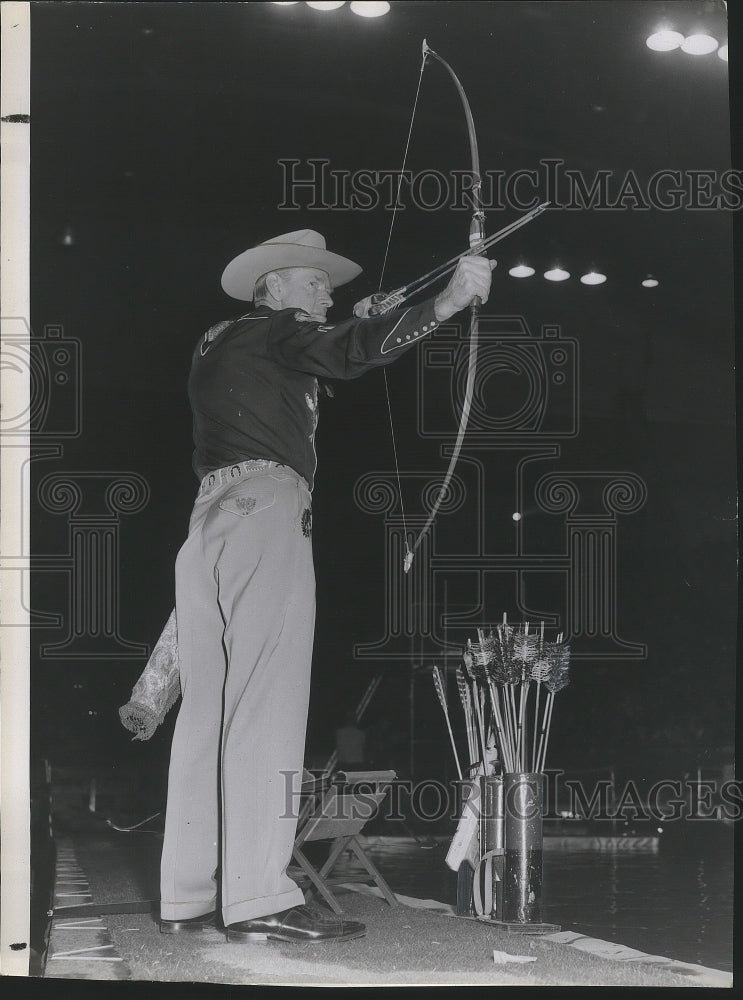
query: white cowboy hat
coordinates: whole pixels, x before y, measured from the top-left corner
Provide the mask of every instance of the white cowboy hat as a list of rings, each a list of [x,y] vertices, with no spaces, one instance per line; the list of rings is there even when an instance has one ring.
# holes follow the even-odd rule
[[[234,298],[252,302],[256,281],[269,271],[291,267],[315,267],[328,273],[334,287],[345,284],[360,274],[363,268],[342,256],[327,251],[324,237],[316,231],[306,229],[280,235],[243,252],[232,260],[224,270],[221,281],[222,287],[227,294]]]

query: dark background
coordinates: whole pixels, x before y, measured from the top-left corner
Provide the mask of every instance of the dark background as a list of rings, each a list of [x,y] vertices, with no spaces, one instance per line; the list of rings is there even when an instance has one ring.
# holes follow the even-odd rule
[[[173,604],[173,563],[186,531],[195,489],[186,384],[192,346],[208,325],[243,310],[220,291],[219,276],[231,257],[262,239],[307,226],[322,231],[330,248],[360,261],[366,273],[336,295],[336,319],[377,287],[391,213],[276,209],[282,199],[279,158],[327,157],[333,169],[397,169],[401,164],[425,38],[457,70],[473,107],[483,171],[528,169],[549,156],[589,175],[600,169],[646,178],[659,169],[726,171],[731,165],[727,67],[718,57],[650,52],[644,41],[665,15],[685,34],[700,24],[722,41],[728,36],[721,3],[618,3],[398,3],[380,20],[264,3],[35,3],[32,8],[31,327],[38,338],[51,323],[81,342],[82,434],[65,442],[62,456],[33,463],[32,488],[49,472],[135,471],[149,483],[150,500],[141,512],[121,518],[119,620],[123,638],[152,646]],[[525,318],[533,335],[549,323],[579,342],[580,435],[564,443],[556,469],[630,470],[647,483],[647,503],[618,523],[618,621],[621,637],[649,647],[644,661],[575,661],[570,686],[557,698],[550,766],[624,763],[629,769],[659,753],[679,768],[732,758],[735,689],[736,547],[732,212],[551,210],[490,253],[499,261],[487,310]],[[376,665],[354,662],[353,644],[378,640],[384,627],[382,523],[354,504],[353,485],[366,471],[394,469],[383,378],[376,373],[336,387],[335,398],[322,405],[313,523],[319,606],[307,755],[320,761],[333,749],[332,729],[361,696]],[[64,660],[41,655],[42,645],[63,640],[66,629],[35,629],[32,643],[33,751],[63,763],[95,758],[129,766],[166,761],[172,716],[150,745],[131,744],[116,717],[146,659]],[[441,68],[430,64],[424,76],[407,167],[465,171],[470,165],[463,115],[453,85]],[[410,206],[397,219],[383,285],[393,288],[464,248],[468,222],[464,211],[421,212]],[[417,360],[413,351],[387,371],[401,467],[444,470],[438,442],[415,433]],[[403,773],[409,768],[409,662],[389,662],[367,720],[392,730],[386,752]],[[416,681],[420,776],[451,769],[443,722],[428,676]],[[494,485],[486,518],[492,538],[509,537],[513,483],[501,475],[496,454],[485,458]],[[46,511],[33,500],[32,540],[35,557],[68,551],[66,518]],[[33,611],[68,614],[66,575],[38,569],[32,585]],[[527,511],[521,528],[532,550],[559,550],[564,529],[559,519],[530,519]],[[519,617],[512,587],[503,587],[484,618]],[[540,272],[561,260],[574,278],[552,285]],[[592,266],[610,276],[605,286],[585,287],[576,277]],[[506,272],[523,255],[538,273],[521,283]],[[519,215],[507,209],[488,213],[489,233]],[[466,522],[467,506],[458,521],[437,528],[444,546]],[[416,492],[406,495],[408,512],[421,513]],[[639,283],[651,271],[661,283],[651,291]],[[452,579],[448,600],[456,605],[459,585]],[[549,606],[560,609],[565,595],[556,591]],[[458,645],[473,631],[449,632]],[[503,383],[504,400],[520,387]]]

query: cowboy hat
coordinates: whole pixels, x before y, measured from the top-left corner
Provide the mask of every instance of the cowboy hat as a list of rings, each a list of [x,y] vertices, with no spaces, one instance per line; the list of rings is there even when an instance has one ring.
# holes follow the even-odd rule
[[[253,299],[256,281],[267,272],[283,268],[296,267],[314,267],[327,272],[334,287],[345,284],[361,273],[362,268],[350,260],[326,250],[325,238],[316,231],[306,229],[280,235],[245,251],[233,259],[224,270],[221,281],[223,290],[233,298],[248,301]]]

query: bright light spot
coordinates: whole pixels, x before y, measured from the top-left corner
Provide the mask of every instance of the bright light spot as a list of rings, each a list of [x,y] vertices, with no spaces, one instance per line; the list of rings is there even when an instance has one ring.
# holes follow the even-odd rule
[[[658,286],[659,282],[656,278],[648,277],[642,281],[642,286],[648,288],[653,288]]]
[[[532,276],[535,272],[534,268],[521,264],[511,268],[508,273],[512,276],[518,278],[524,278]]]
[[[596,272],[591,271],[581,276],[580,280],[582,284],[591,285],[598,285],[604,283],[607,279],[606,275]]]
[[[681,45],[682,50],[687,53],[697,55],[707,54],[717,49],[718,43],[716,39],[705,33],[696,33],[685,38]]]
[[[311,2],[307,0],[307,5],[318,10],[333,10],[345,5],[345,0],[328,0],[328,2]]]
[[[521,520],[522,515],[518,512],[514,512],[512,515],[512,519],[517,522]]]
[[[651,49],[657,51],[670,51],[679,47],[684,42],[684,37],[680,32],[669,30],[661,30],[648,37],[645,44]]]
[[[379,17],[389,12],[390,8],[390,4],[384,0],[384,2],[362,2],[362,0],[354,0],[351,4],[351,10],[358,15],[369,18]]]
[[[554,268],[544,273],[544,277],[550,281],[564,281],[570,277],[570,273],[560,268]]]
[[[721,60],[728,62],[728,43],[724,43],[718,50],[718,55]]]

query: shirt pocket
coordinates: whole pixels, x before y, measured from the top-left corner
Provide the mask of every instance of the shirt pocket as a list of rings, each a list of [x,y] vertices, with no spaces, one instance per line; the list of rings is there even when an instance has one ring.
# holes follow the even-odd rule
[[[275,484],[263,476],[235,486],[218,502],[221,510],[240,516],[252,516],[272,506],[276,498]]]

